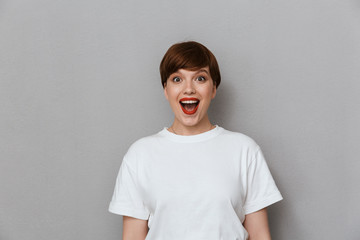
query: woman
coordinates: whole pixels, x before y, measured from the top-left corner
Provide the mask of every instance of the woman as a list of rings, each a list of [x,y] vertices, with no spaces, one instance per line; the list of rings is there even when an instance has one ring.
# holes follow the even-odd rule
[[[121,165],[109,211],[123,216],[123,240],[226,240],[266,240],[271,239],[267,217],[266,207],[282,199],[268,168],[260,148],[253,139],[243,134],[229,131],[210,122],[207,112],[221,80],[219,68],[215,57],[206,47],[193,41],[176,44],[170,47],[162,59],[160,66],[160,73],[165,96],[174,112],[174,121],[172,125],[151,136],[145,137],[132,144],[125,156]]]

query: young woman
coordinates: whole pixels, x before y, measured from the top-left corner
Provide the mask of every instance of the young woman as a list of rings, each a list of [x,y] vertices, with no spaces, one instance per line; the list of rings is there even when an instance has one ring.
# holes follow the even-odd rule
[[[260,148],[253,139],[243,134],[227,130],[210,122],[207,111],[221,80],[219,68],[215,57],[206,47],[199,43],[191,41],[176,44],[170,47],[163,58],[159,68],[165,96],[174,112],[174,120],[172,125],[151,136],[145,137],[132,144],[125,156],[121,165],[109,211],[123,216],[123,240],[131,240],[267,240],[271,239],[267,217],[266,207],[283,199],[275,184]]]

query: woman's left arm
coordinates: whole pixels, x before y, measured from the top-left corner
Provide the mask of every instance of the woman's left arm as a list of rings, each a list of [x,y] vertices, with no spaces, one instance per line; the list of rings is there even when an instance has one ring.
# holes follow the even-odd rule
[[[260,210],[253,213],[248,214],[245,216],[245,220],[243,224],[249,235],[249,236],[248,240],[271,240],[271,238],[269,226],[268,221],[267,212],[266,208],[264,208]]]

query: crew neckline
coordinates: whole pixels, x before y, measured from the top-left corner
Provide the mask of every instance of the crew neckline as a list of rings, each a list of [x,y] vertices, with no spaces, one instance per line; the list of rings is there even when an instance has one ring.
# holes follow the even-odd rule
[[[216,127],[212,129],[205,132],[193,135],[178,135],[169,131],[167,127],[164,127],[162,131],[159,132],[159,134],[173,141],[178,142],[186,143],[193,142],[198,142],[207,140],[212,138],[220,134],[223,130],[223,128],[217,125],[214,126]]]

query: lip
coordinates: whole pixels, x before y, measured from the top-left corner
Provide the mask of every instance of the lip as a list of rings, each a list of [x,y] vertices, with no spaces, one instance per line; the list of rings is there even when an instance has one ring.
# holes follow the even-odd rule
[[[200,101],[199,99],[195,98],[191,97],[193,98],[181,98],[179,101],[179,103],[183,112],[188,115],[192,115],[193,114],[197,111]],[[196,107],[191,111],[186,110],[183,106],[182,107],[181,101],[192,101],[190,100],[194,101],[198,101],[198,103]]]
[[[179,102],[184,101],[194,100],[195,101],[201,101],[198,99],[193,97],[191,98],[181,98],[179,101]]]

